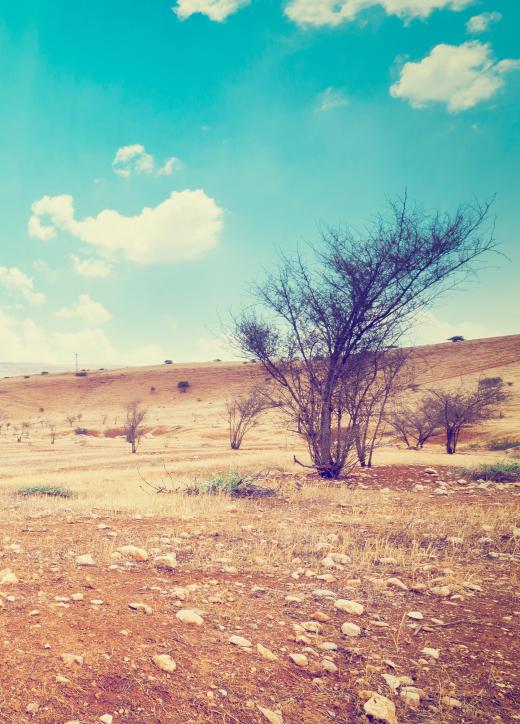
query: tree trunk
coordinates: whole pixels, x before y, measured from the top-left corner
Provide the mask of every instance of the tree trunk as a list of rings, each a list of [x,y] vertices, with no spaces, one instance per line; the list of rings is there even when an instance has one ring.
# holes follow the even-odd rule
[[[135,440],[132,440],[131,443],[132,448],[131,450],[132,454],[135,454],[136,452],[136,445]]]
[[[456,442],[453,428],[447,428],[446,450],[447,454],[454,454],[456,449]]]

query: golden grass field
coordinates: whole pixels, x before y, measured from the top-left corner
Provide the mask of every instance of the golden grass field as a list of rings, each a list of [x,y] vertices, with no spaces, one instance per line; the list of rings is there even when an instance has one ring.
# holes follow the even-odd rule
[[[0,615],[3,664],[0,673],[0,722],[23,722],[275,722],[503,722],[520,720],[518,621],[520,617],[520,486],[460,483],[457,469],[506,457],[485,449],[489,439],[520,436],[520,335],[419,348],[414,353],[418,384],[427,386],[500,375],[513,393],[500,418],[466,433],[457,456],[446,456],[438,439],[421,451],[408,451],[388,436],[370,471],[356,471],[350,480],[327,484],[293,464],[293,454],[304,459],[305,447],[272,416],[266,415],[238,452],[229,450],[223,410],[226,398],[237,394],[262,373],[256,364],[222,363],[165,366],[93,372],[85,379],[62,373],[1,380],[0,486],[2,546],[0,550]],[[181,489],[188,480],[231,468],[265,472],[277,496],[264,500],[232,500],[223,496],[186,496]],[[136,456],[123,439],[102,434],[121,425],[125,402],[139,397],[148,408],[147,433]],[[65,486],[74,497],[53,499],[17,495],[19,487],[38,484]],[[158,496],[143,481],[171,481],[179,491]],[[180,608],[200,613],[202,626],[182,623],[175,615]],[[157,654],[171,655],[178,667],[169,674],[153,664]],[[171,571],[156,567],[154,558],[175,552],[178,563]],[[118,549],[129,544],[145,549],[149,559],[140,562]],[[349,613],[336,605],[339,600],[361,603],[362,613]],[[341,633],[346,621],[359,625],[357,637]],[[30,422],[29,435],[17,443],[15,430]],[[95,565],[82,568],[75,559],[90,554]],[[234,634],[249,640],[246,648],[228,642]],[[380,719],[370,706],[384,696]],[[180,379],[191,382],[187,394],[176,390]],[[47,421],[56,426],[56,441],[52,445]],[[74,435],[74,426],[86,427],[91,435]],[[8,568],[18,581],[1,583]],[[63,657],[66,652],[82,658],[74,663]],[[79,415],[81,420],[70,425],[66,417]],[[306,657],[301,666],[290,655]],[[128,608],[136,601],[149,608]]]

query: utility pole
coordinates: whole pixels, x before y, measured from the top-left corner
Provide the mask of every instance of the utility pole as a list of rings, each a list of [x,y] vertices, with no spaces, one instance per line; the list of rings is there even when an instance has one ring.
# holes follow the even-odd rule
[[[77,374],[79,370],[78,365],[78,353],[75,353],[75,370]]]

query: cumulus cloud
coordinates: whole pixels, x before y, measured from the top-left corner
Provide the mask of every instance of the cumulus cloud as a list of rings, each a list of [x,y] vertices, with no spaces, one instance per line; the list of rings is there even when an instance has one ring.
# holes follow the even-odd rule
[[[250,4],[250,0],[178,0],[177,4],[171,9],[180,19],[184,20],[197,13],[205,15],[210,19],[217,22],[222,22],[229,16],[235,13],[242,8]]]
[[[338,26],[344,22],[355,20],[359,14],[370,8],[377,7],[383,8],[388,15],[395,15],[407,20],[415,18],[427,18],[434,10],[445,9],[457,11],[461,10],[474,2],[474,0],[320,0],[290,0],[285,7],[285,15],[299,25],[316,26]]]
[[[112,273],[113,266],[103,259],[94,257],[80,258],[73,255],[70,258],[72,259],[74,270],[81,276],[89,278],[108,278]]]
[[[33,279],[25,274],[18,267],[8,267],[0,266],[0,284],[9,292],[22,297],[27,301],[33,304],[40,304],[44,303],[46,299],[45,294],[34,291],[34,286]]]
[[[0,357],[2,361],[11,362],[46,362],[56,364],[64,364],[70,360],[71,368],[74,360],[73,354],[77,352],[82,360],[86,362],[94,361],[113,362],[116,358],[114,349],[102,330],[98,329],[87,329],[71,332],[58,332],[44,329],[32,319],[18,319],[6,313],[0,309],[0,338],[1,342]]]
[[[165,175],[169,176],[172,175],[175,170],[180,170],[182,167],[182,162],[178,158],[174,157],[169,157],[164,163],[157,171],[157,175],[161,176]]]
[[[471,17],[466,25],[467,32],[470,34],[477,34],[486,32],[490,27],[492,25],[498,22],[502,19],[502,14],[499,12],[487,12]]]
[[[101,304],[95,301],[87,294],[81,294],[76,303],[69,308],[62,308],[57,313],[58,317],[70,319],[77,319],[86,324],[95,326],[107,322],[110,318],[110,314],[106,308]]]
[[[128,260],[140,264],[151,264],[161,262],[172,262],[199,258],[218,244],[223,222],[223,210],[201,189],[174,192],[164,201],[152,208],[146,207],[136,216],[126,216],[114,210],[106,209],[94,216],[79,220],[75,218],[73,199],[71,195],[45,196],[34,203],[28,229],[31,236],[42,239],[52,239],[58,231],[63,231],[92,246],[102,255],[121,255]]]
[[[441,44],[436,46],[427,57],[418,62],[406,62],[401,70],[399,80],[391,86],[390,92],[393,97],[405,99],[415,108],[422,108],[431,103],[445,103],[450,112],[464,111],[475,106],[479,103],[493,97],[504,85],[504,76],[507,72],[520,69],[520,61],[507,59],[498,62],[494,60],[490,45],[474,41],[469,41],[459,46]]]
[[[327,87],[319,96],[317,110],[320,112],[329,112],[340,107],[344,107],[348,104],[348,100],[345,94],[342,90],[331,87]]]
[[[134,173],[139,174],[144,173],[149,174],[153,173],[155,162],[153,156],[147,153],[141,144],[134,144],[120,147],[116,153],[112,163],[113,169],[116,174],[127,177]]]

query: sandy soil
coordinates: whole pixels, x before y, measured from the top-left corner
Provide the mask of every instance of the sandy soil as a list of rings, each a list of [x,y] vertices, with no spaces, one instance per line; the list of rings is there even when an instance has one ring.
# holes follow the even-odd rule
[[[98,372],[84,379],[61,374],[0,382],[0,408],[5,414],[0,439],[0,619],[3,662],[0,672],[0,722],[97,722],[104,716],[123,722],[368,722],[365,706],[375,692],[389,700],[398,722],[510,722],[520,718],[519,657],[520,486],[462,483],[457,467],[505,457],[485,450],[486,440],[519,432],[520,336],[420,349],[421,384],[457,383],[461,370],[473,378],[500,374],[515,394],[500,419],[469,432],[458,456],[445,456],[439,441],[420,452],[400,450],[390,438],[377,455],[375,468],[330,486],[294,466],[293,455],[304,456],[301,442],[267,417],[237,453],[228,449],[222,411],[225,399],[243,389],[251,376],[262,375],[255,364],[215,364]],[[265,471],[275,497],[261,501],[154,493],[145,481],[181,489],[186,480],[229,467]],[[135,457],[122,438],[106,438],[103,431],[120,426],[123,403],[139,396],[149,405],[148,434]],[[49,484],[71,488],[71,498],[22,497],[17,492],[22,485]],[[176,615],[180,608],[197,612],[204,619],[201,626],[181,622]],[[129,543],[145,550],[149,559],[139,562],[118,550]],[[178,666],[169,674],[153,664],[156,655],[170,655]],[[156,568],[155,557],[175,552],[177,565],[171,570]],[[362,604],[362,614],[340,610],[344,600]],[[346,621],[360,626],[358,637],[341,633]],[[94,566],[78,566],[77,556],[92,555]],[[252,644],[245,648],[229,643],[235,634]],[[176,391],[180,379],[190,380],[189,393]],[[24,421],[30,423],[29,434],[16,442]],[[58,437],[52,445],[47,421],[54,423]],[[277,659],[268,661],[257,644],[266,647]],[[290,654],[304,655],[305,666],[297,666]],[[89,436],[74,435],[76,425],[87,427]],[[71,663],[64,653],[80,657]],[[82,418],[69,424],[68,415]],[[438,474],[425,472],[433,464]]]

